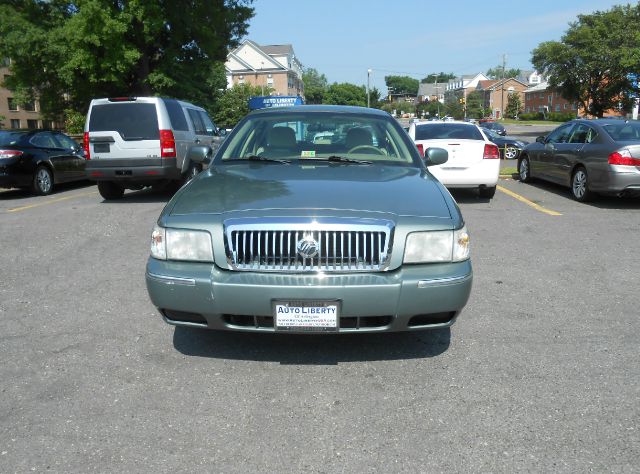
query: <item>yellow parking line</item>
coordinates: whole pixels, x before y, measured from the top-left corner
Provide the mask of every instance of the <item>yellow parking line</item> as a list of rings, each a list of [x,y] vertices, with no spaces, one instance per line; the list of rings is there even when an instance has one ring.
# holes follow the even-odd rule
[[[42,206],[51,204],[67,200],[85,196],[98,194],[95,191],[94,192],[90,192],[72,195],[58,198],[20,207],[8,209],[6,212],[18,212],[29,209]]]
[[[497,186],[497,189],[506,194],[530,206],[539,211],[552,216],[561,216],[562,214],[558,212],[551,210],[539,205],[520,195],[508,189],[501,186]]]

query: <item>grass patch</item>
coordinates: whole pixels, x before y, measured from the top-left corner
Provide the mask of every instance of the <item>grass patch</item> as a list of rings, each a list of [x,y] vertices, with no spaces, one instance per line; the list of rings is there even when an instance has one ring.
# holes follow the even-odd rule
[[[536,125],[553,126],[557,126],[561,125],[566,122],[547,121],[541,120],[524,120],[504,119],[501,123],[505,124],[518,125]]]
[[[517,173],[517,168],[515,167],[505,167],[500,169],[500,175],[506,175],[510,176]]]

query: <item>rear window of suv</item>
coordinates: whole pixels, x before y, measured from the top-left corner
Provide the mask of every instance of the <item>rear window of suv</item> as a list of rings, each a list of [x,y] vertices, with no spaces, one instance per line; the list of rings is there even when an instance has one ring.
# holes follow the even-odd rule
[[[119,133],[123,140],[159,140],[159,129],[155,104],[151,103],[114,103],[108,104],[94,105],[91,111],[89,126],[89,131],[93,132],[98,131],[114,131]]]

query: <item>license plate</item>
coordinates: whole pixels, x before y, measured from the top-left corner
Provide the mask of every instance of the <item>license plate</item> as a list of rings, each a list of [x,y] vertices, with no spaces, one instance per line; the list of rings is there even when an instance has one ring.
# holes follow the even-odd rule
[[[275,329],[285,331],[334,332],[338,330],[338,326],[340,306],[339,301],[319,301],[303,300],[301,301],[274,301],[273,306]]]
[[[110,151],[110,145],[107,143],[98,143],[94,144],[94,152],[97,153],[109,153]]]

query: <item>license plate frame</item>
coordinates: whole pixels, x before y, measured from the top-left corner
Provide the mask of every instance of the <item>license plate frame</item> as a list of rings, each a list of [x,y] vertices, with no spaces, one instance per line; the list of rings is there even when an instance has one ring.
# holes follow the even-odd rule
[[[324,332],[337,332],[339,329],[339,325],[341,310],[341,300],[301,300],[297,299],[287,300],[278,299],[272,301],[272,311],[275,331]]]

